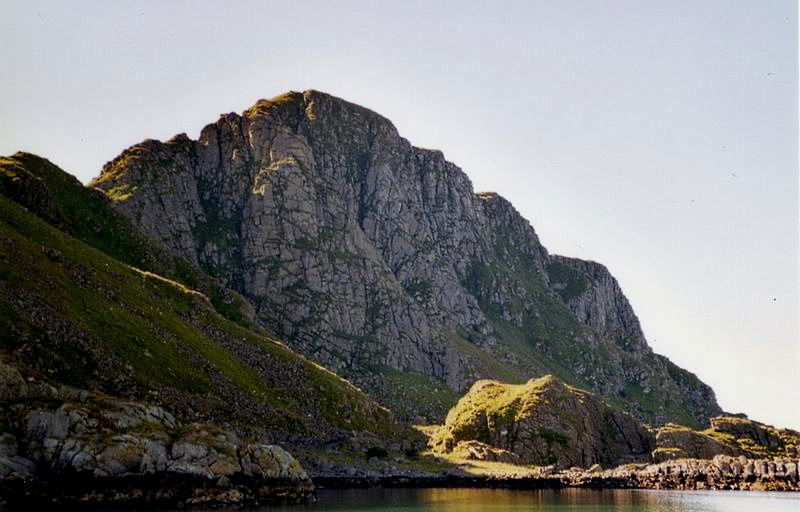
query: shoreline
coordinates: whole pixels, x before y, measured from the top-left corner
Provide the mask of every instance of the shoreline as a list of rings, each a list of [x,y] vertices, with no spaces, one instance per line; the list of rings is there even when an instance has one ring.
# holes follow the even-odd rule
[[[665,491],[722,491],[745,492],[800,492],[800,488],[793,487],[777,488],[740,487],[720,488],[715,487],[651,486],[636,481],[621,479],[592,478],[575,483],[556,477],[530,477],[510,478],[486,477],[388,477],[349,478],[345,477],[323,477],[312,479],[317,490],[346,490],[380,488],[403,488],[414,489],[443,488],[534,490],[583,489],[596,490],[642,490]]]
[[[609,469],[595,467],[587,469],[573,468],[558,471],[552,470],[532,475],[506,475],[498,474],[486,475],[445,472],[437,474],[382,474],[349,476],[337,475],[311,475],[312,482],[319,489],[338,489],[379,487],[394,488],[459,488],[558,489],[571,488],[608,489],[695,490],[724,490],[800,492],[800,459],[779,458],[767,459],[752,459],[719,455],[711,459],[684,459],[651,464],[645,463],[628,464]]]
[[[325,477],[311,478],[317,489],[362,489],[379,487],[384,488],[497,488],[532,489],[556,489],[564,487],[560,479],[552,477],[521,477],[471,476],[449,475],[413,476],[394,476],[390,475],[375,477]]]
[[[640,490],[663,491],[720,491],[743,492],[785,492],[796,493],[800,492],[799,488],[779,485],[772,487],[755,485],[751,487],[717,487],[713,486],[691,487],[676,485],[651,486],[638,482],[622,479],[591,479],[576,483],[566,482],[559,478],[548,478],[528,477],[508,479],[501,479],[490,477],[425,478],[389,477],[352,479],[344,478],[322,478],[314,481],[317,490],[348,490],[377,488],[418,489],[441,488],[536,490],[585,489],[594,490]]]
[[[747,459],[718,456],[713,459],[692,459],[664,462],[657,464],[630,464],[611,469],[572,469],[546,471],[536,475],[478,475],[448,471],[437,473],[392,473],[365,475],[317,475],[302,483],[295,479],[259,478],[236,475],[226,479],[210,478],[195,474],[158,473],[98,478],[89,473],[53,473],[27,485],[19,481],[15,484],[5,482],[0,510],[20,509],[30,505],[91,508],[95,509],[105,507],[159,509],[167,507],[232,507],[315,503],[318,491],[379,488],[403,488],[407,489],[452,488],[531,490],[555,490],[574,489],[607,490],[724,491],[763,491],[800,492],[798,469],[800,460],[787,461],[764,459]]]

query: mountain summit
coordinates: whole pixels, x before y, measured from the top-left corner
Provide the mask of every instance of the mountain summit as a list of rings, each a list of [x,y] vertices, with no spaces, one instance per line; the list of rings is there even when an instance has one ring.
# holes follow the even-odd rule
[[[260,101],[241,114],[229,113],[204,128],[196,142],[182,133],[166,142],[147,140],[124,151],[90,184],[110,196],[113,206],[165,245],[237,291],[252,305],[261,322],[295,349],[351,380],[405,418],[441,419],[460,393],[481,377],[520,383],[550,373],[573,385],[588,388],[642,420],[660,425],[668,421],[698,426],[721,412],[712,390],[697,377],[650,350],[631,306],[607,269],[597,263],[550,255],[529,223],[506,200],[494,193],[475,193],[467,175],[437,151],[417,148],[401,137],[390,121],[369,110],[315,90]]]

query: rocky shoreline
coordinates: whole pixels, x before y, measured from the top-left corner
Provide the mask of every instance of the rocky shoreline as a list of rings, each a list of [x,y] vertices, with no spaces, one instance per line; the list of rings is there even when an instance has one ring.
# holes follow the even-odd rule
[[[234,432],[203,423],[182,423],[161,407],[63,386],[57,387],[33,378],[25,379],[15,367],[0,363],[0,505],[49,504],[178,506],[298,503],[314,499],[314,485],[297,460],[280,446],[242,438]]]
[[[83,507],[94,508],[112,505],[122,507],[171,507],[280,505],[313,502],[315,498],[315,488],[309,481],[302,485],[291,479],[266,479],[237,475],[221,483],[220,480],[197,475],[162,472],[151,474],[143,474],[109,477],[97,477],[91,473],[54,474],[51,478],[46,477],[31,484],[24,484],[18,481],[4,486],[0,509],[7,505],[12,510],[22,506],[62,506],[79,505]]]
[[[785,458],[763,459],[751,459],[719,455],[710,460],[700,459],[673,460],[655,464],[629,464],[610,469],[603,469],[597,466],[587,469],[578,468],[556,471],[552,468],[542,468],[538,473],[526,476],[490,475],[472,475],[457,471],[449,471],[436,474],[375,472],[367,472],[352,476],[327,474],[318,476],[312,474],[312,479],[317,488],[337,489],[379,487],[398,488],[462,487],[531,489],[555,489],[571,487],[601,489],[711,490],[786,491],[800,492],[800,460]]]
[[[763,491],[800,491],[800,479],[798,473],[800,460],[780,457],[769,459],[748,459],[742,456],[736,457],[718,455],[711,459],[688,459],[668,461],[655,464],[630,464],[612,469],[566,470],[557,475],[570,486],[596,488],[625,488],[683,490],[740,490]]]
[[[527,468],[527,473],[474,474],[457,467],[436,472],[400,468],[391,463],[373,459],[359,463],[330,466],[324,471],[310,471],[310,477],[293,457],[277,446],[262,446],[260,453],[253,453],[252,447],[230,446],[234,450],[226,456],[222,452],[199,454],[203,449],[199,444],[194,447],[197,452],[191,463],[183,464],[176,458],[182,451],[174,443],[157,466],[148,465],[148,453],[139,458],[135,452],[130,458],[104,448],[103,455],[90,460],[86,455],[92,449],[84,449],[79,453],[60,453],[47,463],[40,458],[36,463],[17,454],[6,434],[0,455],[0,504],[14,508],[24,505],[136,506],[153,507],[176,506],[183,507],[294,504],[314,501],[317,489],[400,488],[468,488],[557,489],[571,488],[612,489],[793,491],[800,491],[800,460],[791,458],[751,459],[719,455],[711,459],[681,459],[652,464],[636,463],[603,470],[598,464],[588,469],[576,468],[557,470],[553,467]]]
[[[650,464],[644,463],[628,464],[608,469],[596,465],[588,469],[577,467],[561,470],[550,467],[531,469],[526,473],[473,474],[455,466],[451,469],[435,472],[399,468],[388,462],[373,460],[358,464],[343,464],[320,472],[310,471],[310,477],[289,454],[277,447],[263,447],[273,460],[275,454],[283,454],[291,467],[282,477],[275,472],[255,471],[244,463],[224,468],[224,457],[212,456],[204,462],[197,460],[194,468],[168,464],[160,470],[120,470],[105,474],[96,467],[93,471],[61,467],[56,464],[29,475],[27,479],[8,474],[8,469],[21,460],[6,444],[0,457],[0,468],[6,472],[0,482],[0,504],[13,508],[24,505],[126,506],[163,507],[270,505],[314,502],[317,489],[402,488],[494,488],[517,489],[563,489],[567,488],[685,490],[800,491],[800,459],[781,457],[757,459],[719,455],[711,459],[682,459]],[[131,462],[119,458],[105,460],[105,468],[122,467]]]

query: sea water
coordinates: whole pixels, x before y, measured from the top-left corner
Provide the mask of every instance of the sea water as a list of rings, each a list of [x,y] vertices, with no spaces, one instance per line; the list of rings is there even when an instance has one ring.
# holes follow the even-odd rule
[[[598,490],[576,489],[550,490],[459,489],[377,489],[323,490],[318,491],[318,503],[311,505],[259,509],[286,512],[342,512],[346,511],[369,512],[420,512],[424,511],[449,512],[609,512],[613,511],[644,512],[800,512],[800,493],[729,491],[666,491],[644,490]]]

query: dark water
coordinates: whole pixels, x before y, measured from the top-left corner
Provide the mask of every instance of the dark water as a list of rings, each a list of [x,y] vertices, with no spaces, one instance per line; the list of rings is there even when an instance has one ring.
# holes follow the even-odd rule
[[[696,491],[592,490],[576,489],[554,490],[445,489],[364,489],[360,490],[319,490],[319,502],[314,505],[273,508],[267,509],[285,512],[342,512],[347,511],[370,512],[420,512],[424,511],[451,512],[590,512],[626,511],[632,512],[800,512],[800,493],[721,491]]]

